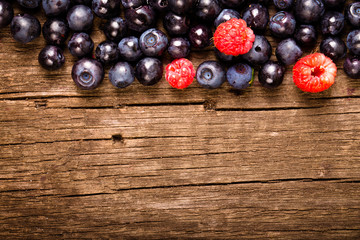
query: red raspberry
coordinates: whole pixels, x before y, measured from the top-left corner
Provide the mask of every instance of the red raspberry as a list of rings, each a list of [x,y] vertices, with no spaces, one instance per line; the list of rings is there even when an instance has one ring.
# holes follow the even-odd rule
[[[234,18],[220,24],[217,28],[214,34],[214,44],[217,49],[224,54],[237,56],[238,55],[247,53],[252,47],[253,43],[255,39],[255,35],[251,28],[247,27],[246,22],[242,19],[238,19]]]
[[[172,87],[176,88],[181,89],[188,87],[193,81],[195,75],[195,71],[192,62],[184,58],[180,58],[182,59],[176,59],[166,66],[166,70],[165,77],[166,79]]]
[[[306,92],[310,92],[314,93],[323,91],[327,89],[332,86],[335,80],[337,69],[336,65],[332,61],[332,60],[321,53],[315,53],[306,56],[302,58],[294,65],[293,70],[293,80],[297,87]]]

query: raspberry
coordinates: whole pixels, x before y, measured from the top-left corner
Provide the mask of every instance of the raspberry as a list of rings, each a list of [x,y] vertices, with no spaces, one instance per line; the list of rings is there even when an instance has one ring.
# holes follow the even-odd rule
[[[247,26],[245,20],[241,19],[232,18],[232,19],[220,24],[217,28],[214,34],[214,44],[217,49],[224,54],[237,56],[238,55],[247,53],[252,47],[253,43],[255,39],[255,36],[252,30]]]
[[[166,66],[166,70],[165,77],[166,79],[172,87],[176,88],[181,89],[188,87],[193,81],[194,80],[195,72],[192,62],[184,58],[179,58],[181,59],[176,59]]]
[[[332,60],[321,53],[315,53],[306,56],[302,58],[294,65],[293,70],[293,80],[297,87],[306,92],[310,92],[314,93],[323,91],[327,89],[333,85],[337,71],[337,67],[332,61]]]

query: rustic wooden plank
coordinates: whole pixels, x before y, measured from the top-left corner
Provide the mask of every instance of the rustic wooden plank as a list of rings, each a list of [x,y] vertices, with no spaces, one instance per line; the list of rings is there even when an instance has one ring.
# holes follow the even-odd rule
[[[10,192],[1,194],[0,209],[2,214],[0,218],[0,238],[5,239],[18,239],[25,238],[38,239],[61,238],[71,239],[116,238],[133,239],[131,238],[152,239],[196,238],[217,239],[327,239],[357,239],[360,235],[360,211],[359,206],[360,200],[358,183],[332,181],[326,182],[312,182],[290,181],[291,182],[238,184],[207,186],[194,186],[170,188],[115,191],[107,194],[65,196],[61,195],[42,195],[41,191]]]

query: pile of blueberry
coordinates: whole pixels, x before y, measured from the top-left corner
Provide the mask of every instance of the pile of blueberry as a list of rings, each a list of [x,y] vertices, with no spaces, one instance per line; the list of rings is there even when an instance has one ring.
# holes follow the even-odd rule
[[[41,66],[49,70],[59,69],[65,62],[63,50],[65,44],[71,54],[79,59],[73,66],[72,77],[76,85],[82,89],[93,89],[99,86],[104,77],[104,67],[109,65],[109,79],[115,87],[124,88],[128,86],[136,79],[145,86],[153,85],[161,80],[163,73],[162,55],[167,54],[174,59],[187,58],[191,50],[205,48],[211,45],[214,30],[222,23],[232,18],[242,18],[255,34],[253,45],[248,53],[238,56],[227,55],[214,48],[218,61],[205,61],[197,67],[196,78],[200,85],[210,89],[219,87],[227,80],[233,88],[242,89],[248,87],[253,81],[254,69],[258,69],[259,82],[266,87],[277,87],[282,83],[286,67],[293,64],[303,55],[303,51],[314,48],[317,42],[318,34],[322,36],[319,51],[335,62],[345,57],[343,70],[350,78],[360,78],[360,2],[354,2],[346,5],[345,0],[271,0],[189,0],[16,0],[23,10],[41,8],[48,20],[42,26],[37,18],[28,13],[15,15],[10,0],[0,0],[0,27],[10,26],[12,37],[17,41],[25,44],[40,36],[41,32],[47,44],[39,54],[38,60]],[[100,27],[107,39],[95,47],[95,58],[93,57],[94,43],[90,36],[95,16],[104,19]],[[272,46],[265,36],[266,30],[279,41],[275,51],[277,60],[271,62]],[[272,3],[278,11],[270,18],[268,6]],[[347,35],[346,45],[341,38],[342,33]],[[157,28],[161,19],[164,32]],[[350,29],[348,33],[344,33],[346,24],[346,29]]]

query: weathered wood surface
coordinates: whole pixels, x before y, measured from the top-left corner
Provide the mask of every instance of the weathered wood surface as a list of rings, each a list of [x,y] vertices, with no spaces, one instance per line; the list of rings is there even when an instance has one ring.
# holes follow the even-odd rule
[[[186,90],[173,90],[164,80],[152,87],[145,87],[136,82],[127,89],[115,89],[109,82],[107,76],[99,89],[92,91],[79,91],[73,83],[70,74],[74,58],[65,50],[67,62],[60,71],[48,72],[40,68],[37,62],[37,54],[45,43],[40,38],[25,46],[14,42],[7,28],[0,30],[0,239],[187,239],[191,238],[212,239],[360,239],[360,85],[358,80],[351,80],[344,75],[340,61],[336,83],[330,90],[319,94],[306,94],[299,91],[292,82],[290,67],[282,86],[273,91],[263,89],[257,82],[247,90],[235,91],[225,83],[219,90],[204,90],[195,82]],[[209,48],[206,52],[193,52],[190,57],[197,67],[204,59],[215,59]],[[96,44],[105,38],[96,29],[92,34]]]

